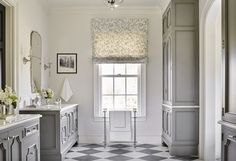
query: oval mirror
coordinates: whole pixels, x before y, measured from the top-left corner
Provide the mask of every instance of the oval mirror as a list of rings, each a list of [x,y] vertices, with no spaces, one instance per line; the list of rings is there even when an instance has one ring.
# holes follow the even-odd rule
[[[31,56],[30,54],[31,62],[31,89],[32,93],[36,93],[40,91],[41,89],[41,66],[42,48],[42,40],[40,34],[38,32],[32,31],[31,34]]]

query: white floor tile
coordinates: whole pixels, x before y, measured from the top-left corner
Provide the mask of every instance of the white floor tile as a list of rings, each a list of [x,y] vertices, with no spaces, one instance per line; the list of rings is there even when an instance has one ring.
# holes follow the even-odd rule
[[[172,156],[167,152],[162,152],[158,153],[152,155],[163,157],[166,158],[170,158]]]
[[[106,152],[103,152],[99,153],[91,154],[91,156],[94,156],[100,158],[106,158],[116,156],[117,154]]]
[[[148,156],[148,154],[137,152],[129,152],[131,153],[122,154],[125,156],[133,158],[140,158],[146,156]]]

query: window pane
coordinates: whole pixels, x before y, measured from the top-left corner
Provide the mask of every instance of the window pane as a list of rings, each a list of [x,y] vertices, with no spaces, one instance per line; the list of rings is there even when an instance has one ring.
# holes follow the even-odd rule
[[[132,78],[127,78],[127,94],[138,94],[138,78],[136,77]]]
[[[104,75],[113,75],[113,64],[102,64],[101,67],[101,74]]]
[[[115,96],[115,109],[117,110],[121,110],[126,109],[125,106],[126,106],[125,101],[125,96]]]
[[[113,107],[113,96],[102,96],[102,108],[112,109]]]
[[[115,75],[122,74],[120,75],[125,75],[125,64],[116,64],[114,65],[115,71]]]
[[[127,108],[129,109],[138,108],[138,101],[137,96],[127,96]]]
[[[103,77],[102,80],[102,94],[113,94],[113,78],[111,78]]]
[[[115,94],[125,94],[125,78],[115,78],[115,83],[114,81],[115,85],[114,86],[115,90]]]
[[[138,75],[138,67],[141,65],[139,64],[127,64],[127,75]]]

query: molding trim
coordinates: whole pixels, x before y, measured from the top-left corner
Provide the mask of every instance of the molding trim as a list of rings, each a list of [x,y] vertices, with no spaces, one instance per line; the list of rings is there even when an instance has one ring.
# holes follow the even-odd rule
[[[6,74],[6,83],[14,88],[14,90],[18,93],[19,89],[18,91],[19,84],[18,86],[18,75],[16,69],[17,71],[18,65],[18,58],[17,51],[18,47],[17,42],[17,18],[17,0],[0,0],[0,3],[4,5],[6,8],[6,51],[7,55],[6,60],[7,64],[6,69],[7,76]]]
[[[108,8],[102,7],[59,7],[57,8],[48,9],[51,14],[60,13],[66,14],[64,13],[71,14],[90,14],[88,15],[97,14],[105,14],[107,15],[109,13],[108,17],[109,16],[115,16],[115,18],[117,14],[120,15],[131,15],[135,14],[140,15],[159,14],[161,13],[161,11],[160,7],[125,7],[119,8],[111,12],[112,11]]]
[[[200,78],[200,83],[199,87],[200,99],[199,97],[200,102],[199,121],[199,155],[200,159],[204,159],[205,147],[204,143],[205,141],[205,120],[206,122],[205,115],[205,62],[206,64],[205,59],[206,50],[205,45],[206,41],[206,22],[208,13],[215,0],[208,0],[204,6],[202,11],[200,14],[200,27],[199,34],[200,32],[199,38],[200,56],[199,54]]]
[[[137,140],[138,144],[150,144],[161,145],[161,135],[144,135],[142,136],[137,136]],[[103,140],[104,136],[102,135],[79,135],[79,143],[92,143],[103,144]]]

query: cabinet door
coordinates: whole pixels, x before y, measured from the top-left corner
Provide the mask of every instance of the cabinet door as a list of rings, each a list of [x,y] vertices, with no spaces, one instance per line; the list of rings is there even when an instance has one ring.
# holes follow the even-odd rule
[[[222,22],[223,33],[222,37],[223,41],[223,54],[225,57],[225,98],[225,115],[224,119],[229,122],[236,123],[236,94],[236,71],[235,73],[236,65],[236,58],[235,60],[236,54],[236,32],[235,28],[236,24],[236,18],[235,20],[236,14],[236,9],[235,11],[236,5],[236,1],[234,0],[223,0],[222,6],[224,7],[222,8],[223,14],[223,24]]]
[[[6,133],[1,133],[0,136],[0,161],[8,161],[8,134]]]
[[[24,141],[24,145],[23,158],[24,161],[40,161],[40,151],[39,142],[39,138],[36,134],[34,137],[30,137],[26,138],[26,141]]]
[[[9,132],[9,160],[12,161],[23,161],[22,156],[23,149],[22,146],[22,133],[23,129],[22,128],[18,128],[18,129],[13,130]]]
[[[78,114],[77,109],[75,109],[74,114],[74,127],[76,134],[78,131]]]
[[[168,101],[168,61],[167,46],[167,42],[164,42],[163,45],[163,97],[164,103]]]
[[[61,117],[61,128],[60,126],[61,130],[61,144],[65,144],[68,139],[68,114],[66,113],[64,114],[62,114]]]
[[[236,135],[235,131],[232,131],[226,128],[223,128],[224,135],[223,148],[222,147],[223,151],[223,155],[222,157],[223,159],[221,160],[226,161],[235,161],[236,155],[235,150],[236,152]]]
[[[168,136],[171,137],[172,129],[172,114],[170,110],[168,113]]]
[[[167,46],[166,45],[167,51],[166,55],[167,53],[167,98],[168,102],[171,102],[172,100],[172,89],[171,91],[172,87],[172,58],[171,43],[171,37],[168,37]]]

